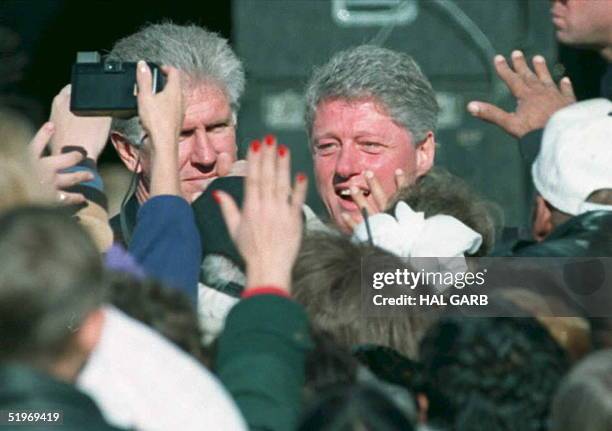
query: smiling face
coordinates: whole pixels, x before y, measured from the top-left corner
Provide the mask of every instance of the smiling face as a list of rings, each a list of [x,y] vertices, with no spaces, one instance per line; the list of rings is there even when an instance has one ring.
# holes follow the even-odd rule
[[[573,45],[600,47],[608,46],[612,44],[612,0],[552,0],[551,5],[552,20],[556,30],[556,35],[559,41],[566,44]]]
[[[225,94],[218,85],[209,83],[190,88],[185,94],[185,113],[179,143],[179,174],[182,196],[191,203],[201,194],[212,179],[217,177],[218,160],[220,155],[224,153],[225,162],[232,162],[236,160],[237,150],[235,139],[235,129],[232,113],[228,99]],[[146,177],[150,178],[150,159],[144,150],[142,156],[142,167]]]
[[[433,163],[434,150],[433,133],[427,139],[415,146],[411,134],[403,127],[397,124],[373,98],[356,100],[328,99],[318,103],[311,133],[314,168],[318,190],[332,220],[341,230],[348,232],[349,228],[342,217],[342,213],[359,214],[359,209],[349,194],[350,187],[357,187],[363,191],[369,201],[374,202],[363,174],[367,170],[372,171],[389,197],[396,192],[395,173],[396,169],[402,169],[410,183],[430,169]]]

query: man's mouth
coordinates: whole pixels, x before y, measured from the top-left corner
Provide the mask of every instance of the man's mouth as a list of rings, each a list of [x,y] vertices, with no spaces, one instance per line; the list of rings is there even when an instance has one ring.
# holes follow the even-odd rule
[[[346,187],[347,188],[337,188],[335,191],[337,196],[338,196],[343,200],[353,202],[353,197],[350,188]],[[360,189],[360,190],[364,197],[368,197],[370,195],[370,191],[368,190]]]

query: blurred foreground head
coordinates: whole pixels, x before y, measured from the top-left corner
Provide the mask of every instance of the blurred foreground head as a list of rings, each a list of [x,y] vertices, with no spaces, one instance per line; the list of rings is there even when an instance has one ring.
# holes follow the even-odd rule
[[[33,206],[13,209],[0,216],[0,361],[26,364],[46,371],[65,380],[72,380],[99,339],[103,319],[100,307],[104,299],[106,286],[101,258],[94,244],[82,228],[69,217],[57,209]]]

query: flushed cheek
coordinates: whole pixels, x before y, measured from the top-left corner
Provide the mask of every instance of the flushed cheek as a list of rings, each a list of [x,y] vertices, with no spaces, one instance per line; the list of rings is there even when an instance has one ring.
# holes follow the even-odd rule
[[[331,157],[325,158],[318,158],[314,157],[314,169],[316,182],[319,193],[325,204],[329,208],[330,200],[337,197],[336,196],[333,183],[333,179],[335,171],[335,163]]]

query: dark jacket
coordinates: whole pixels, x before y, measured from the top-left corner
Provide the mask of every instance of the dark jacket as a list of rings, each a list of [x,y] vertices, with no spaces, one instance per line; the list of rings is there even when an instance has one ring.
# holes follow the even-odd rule
[[[297,303],[286,298],[272,295],[259,295],[241,301],[230,312],[225,323],[225,328],[218,341],[215,369],[218,376],[239,407],[248,425],[250,430],[287,431],[296,429],[302,409],[302,391],[305,380],[305,357],[308,350],[312,347],[307,316],[303,308]]]
[[[100,411],[91,398],[77,389],[72,385],[65,383],[27,367],[16,365],[2,365],[0,369],[0,410],[4,412],[21,412],[28,411],[44,413],[62,412],[62,425],[52,426],[45,426],[45,422],[34,423],[30,425],[19,422],[12,426],[6,422],[7,417],[3,417],[0,427],[3,431],[32,431],[48,429],[56,429],[64,431],[121,431],[106,423]]]
[[[542,242],[524,241],[517,243],[507,255],[511,256],[548,257],[612,257],[612,211],[591,211],[572,218],[558,227]]]

